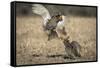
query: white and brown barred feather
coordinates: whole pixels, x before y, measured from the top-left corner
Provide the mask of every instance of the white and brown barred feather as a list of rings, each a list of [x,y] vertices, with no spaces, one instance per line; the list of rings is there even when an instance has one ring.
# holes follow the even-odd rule
[[[51,19],[50,13],[49,12],[43,5],[39,4],[34,4],[33,3],[32,8],[33,13],[37,14],[41,16],[42,16],[43,20],[44,20],[43,25],[47,25],[45,24],[47,23],[49,19]]]

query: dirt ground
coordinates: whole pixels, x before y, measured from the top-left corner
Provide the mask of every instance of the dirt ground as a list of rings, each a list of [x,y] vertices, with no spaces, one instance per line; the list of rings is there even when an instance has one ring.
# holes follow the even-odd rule
[[[81,49],[81,53],[82,57],[72,60],[73,59],[65,59],[64,57],[66,54],[65,50],[64,45],[60,39],[56,38],[49,41],[47,40],[48,38],[46,34],[43,30],[43,26],[42,28],[43,23],[42,23],[43,21],[41,17],[37,16],[17,16],[16,19],[16,59],[17,65],[34,64],[40,64],[57,63],[64,63],[68,62],[85,61],[95,61],[96,59],[96,18],[94,17],[83,17],[69,16],[65,18],[65,26],[67,33],[70,37],[69,40],[72,41],[76,41],[80,44],[82,48]]]

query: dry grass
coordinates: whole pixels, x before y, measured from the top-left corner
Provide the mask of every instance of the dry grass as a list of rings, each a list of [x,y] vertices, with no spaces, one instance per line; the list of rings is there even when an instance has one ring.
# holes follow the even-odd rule
[[[37,16],[29,16],[31,17],[27,16],[29,17],[17,17],[16,24],[16,47],[17,53],[16,57],[17,61],[17,65],[34,64],[38,64],[55,63],[61,63],[68,62],[85,61],[95,61],[96,59],[96,18],[90,17],[91,18],[85,17],[76,17],[72,16],[66,17],[65,25],[66,29],[67,32],[70,37],[70,41],[74,41],[72,40],[79,42],[79,43],[81,46],[82,47],[81,52],[82,57],[75,60],[67,59],[65,59],[63,58],[66,53],[65,52],[64,43],[63,45],[62,41],[56,38],[49,41],[47,41],[47,37],[48,38],[44,31],[43,32],[42,23],[43,21],[41,17]],[[56,57],[52,56],[50,55],[56,55]]]

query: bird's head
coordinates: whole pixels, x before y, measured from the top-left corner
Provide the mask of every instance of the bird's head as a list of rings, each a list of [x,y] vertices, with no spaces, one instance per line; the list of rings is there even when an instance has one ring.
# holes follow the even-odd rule
[[[56,15],[56,18],[60,21],[62,21],[64,19],[64,15],[60,14]]]

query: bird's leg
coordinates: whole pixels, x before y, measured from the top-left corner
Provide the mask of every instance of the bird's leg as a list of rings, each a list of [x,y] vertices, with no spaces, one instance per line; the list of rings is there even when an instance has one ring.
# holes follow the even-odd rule
[[[58,38],[60,38],[59,32],[56,30],[55,30],[57,34]]]
[[[67,34],[65,30],[65,27],[63,27],[63,30],[62,32],[65,36]]]
[[[48,42],[51,38],[51,30],[48,35]]]
[[[58,37],[58,35],[56,31],[56,30],[55,28],[52,32],[52,36],[54,37]]]
[[[48,35],[48,42],[50,39],[50,35]]]

